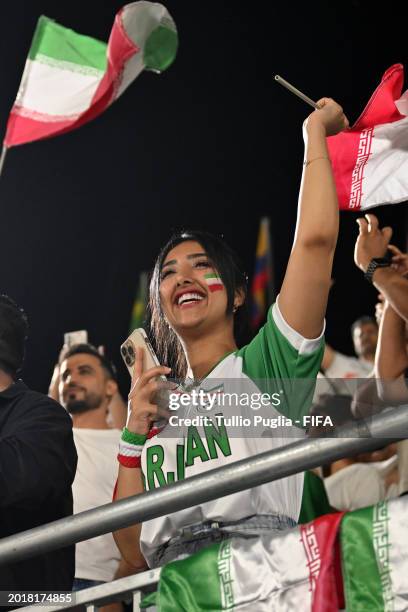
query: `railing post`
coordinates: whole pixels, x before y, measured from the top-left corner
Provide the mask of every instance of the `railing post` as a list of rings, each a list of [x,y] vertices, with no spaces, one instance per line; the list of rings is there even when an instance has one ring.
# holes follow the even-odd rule
[[[139,590],[135,590],[137,591],[133,591],[133,596],[132,600],[133,606],[133,612],[139,612],[140,608],[141,598],[141,591]]]

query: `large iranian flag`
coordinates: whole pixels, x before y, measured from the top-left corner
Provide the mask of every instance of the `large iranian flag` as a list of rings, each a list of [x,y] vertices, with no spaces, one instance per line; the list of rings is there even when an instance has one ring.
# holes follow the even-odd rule
[[[157,3],[139,1],[125,6],[117,13],[108,44],[73,31],[44,16],[39,19],[27,60],[18,93],[9,117],[4,145],[9,147],[64,133],[80,126],[100,114],[115,101],[144,69],[160,72],[168,67],[174,59],[177,49],[177,34],[175,24],[165,7]]]
[[[355,612],[406,612],[408,608],[408,510],[407,497],[403,497],[345,514],[341,526],[341,542],[346,609]]]
[[[371,97],[365,109],[351,129],[328,138],[329,153],[332,160],[340,208],[350,210],[365,210],[383,204],[399,203],[408,199],[408,91],[401,95],[404,78],[404,72],[402,64],[395,64],[388,69],[383,76],[381,82]]]
[[[155,604],[160,612],[188,612],[234,610],[245,612],[294,612],[337,612],[342,606],[341,587],[338,595],[339,577],[339,558],[336,539],[342,512],[324,516],[306,525],[295,528],[275,537],[269,536],[248,539],[232,538],[204,549],[186,559],[168,564],[162,570]]]

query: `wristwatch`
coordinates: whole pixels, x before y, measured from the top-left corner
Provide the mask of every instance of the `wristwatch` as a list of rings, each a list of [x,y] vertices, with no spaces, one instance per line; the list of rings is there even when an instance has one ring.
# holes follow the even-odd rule
[[[390,267],[391,263],[389,259],[385,257],[379,257],[377,258],[373,258],[370,262],[364,274],[367,281],[373,284],[373,274],[377,268]]]

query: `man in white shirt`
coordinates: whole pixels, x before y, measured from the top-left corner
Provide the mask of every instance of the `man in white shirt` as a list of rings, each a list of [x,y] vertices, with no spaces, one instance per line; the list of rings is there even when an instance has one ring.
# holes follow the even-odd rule
[[[117,475],[117,458],[120,430],[110,428],[107,422],[108,407],[112,397],[117,391],[116,374],[113,366],[105,356],[100,354],[96,348],[89,344],[79,344],[71,347],[65,355],[60,367],[60,380],[59,385],[60,401],[71,415],[73,423],[74,439],[78,454],[78,466],[73,486],[74,514],[111,502]],[[76,545],[76,565],[74,590],[86,588],[133,573],[133,569],[122,559],[111,532]]]
[[[378,337],[378,325],[374,318],[367,316],[362,316],[353,323],[351,330],[355,352],[357,357],[345,355],[336,351],[328,345],[326,345],[321,367],[324,373],[327,378],[365,378],[373,372],[376,348]]]

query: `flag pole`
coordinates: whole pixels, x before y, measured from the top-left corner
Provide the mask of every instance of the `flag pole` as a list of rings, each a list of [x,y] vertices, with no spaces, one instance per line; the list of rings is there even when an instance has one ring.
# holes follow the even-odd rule
[[[6,145],[4,143],[3,145],[0,158],[0,177],[2,173],[5,160],[8,149]]]
[[[298,97],[311,106],[316,109],[320,108],[317,103],[300,91],[279,75],[275,75],[275,80]]]

